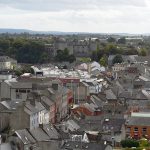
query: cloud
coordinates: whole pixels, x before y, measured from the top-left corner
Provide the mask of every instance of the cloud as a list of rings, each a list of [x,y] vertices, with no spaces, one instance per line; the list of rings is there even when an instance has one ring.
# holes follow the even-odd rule
[[[0,0],[0,28],[22,28],[35,30],[56,31],[66,31],[97,32],[127,32],[136,33],[149,32],[150,20],[149,18],[150,14],[150,0],[119,0]]]
[[[71,10],[79,10],[99,8],[110,7],[128,6],[141,7],[145,7],[146,5],[145,1],[141,0],[0,0],[0,4],[4,5],[5,6],[9,5],[11,7],[18,9],[28,10],[37,11],[54,11]]]

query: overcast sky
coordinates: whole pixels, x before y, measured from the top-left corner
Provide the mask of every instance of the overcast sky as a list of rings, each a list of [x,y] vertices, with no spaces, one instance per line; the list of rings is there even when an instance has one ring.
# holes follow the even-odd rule
[[[0,28],[11,28],[28,29],[42,31],[58,31],[79,32],[87,32],[110,33],[150,33],[150,0],[0,0]]]

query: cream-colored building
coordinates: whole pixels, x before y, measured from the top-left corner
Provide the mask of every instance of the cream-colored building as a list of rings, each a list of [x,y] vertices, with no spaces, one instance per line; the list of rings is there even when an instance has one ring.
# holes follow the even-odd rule
[[[17,65],[17,61],[7,56],[0,56],[0,70],[14,69]]]
[[[125,70],[125,69],[127,66],[127,64],[121,64],[123,63],[119,64],[114,64],[114,66],[112,68],[113,71],[116,72]]]

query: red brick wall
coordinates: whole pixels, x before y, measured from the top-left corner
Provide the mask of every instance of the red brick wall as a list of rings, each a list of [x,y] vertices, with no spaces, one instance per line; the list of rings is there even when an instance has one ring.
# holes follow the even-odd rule
[[[49,115],[50,117],[50,121],[51,123],[55,123],[56,121],[56,108],[55,104],[51,106],[50,107],[50,111]]]
[[[74,113],[79,112],[84,114],[88,116],[93,116],[95,114],[87,109],[88,108],[83,107],[79,107],[77,108],[76,108],[72,110],[73,112]]]
[[[72,104],[73,100],[73,92],[70,90],[68,90],[67,98],[68,100],[68,104]]]
[[[132,138],[137,138],[135,137],[140,138],[141,138],[145,136],[146,135],[148,136],[146,137],[150,139],[150,125],[149,127],[141,126],[126,126],[126,135],[127,133],[127,128],[130,128],[130,133],[129,133]],[[137,127],[138,128],[138,132],[135,132],[134,129],[135,128]],[[143,132],[143,128],[146,128],[146,132]]]
[[[98,116],[102,114],[102,112],[100,111],[92,112],[88,109],[84,107],[81,107],[80,105],[80,107],[73,109],[72,112],[75,113],[79,112],[82,113],[87,116]]]

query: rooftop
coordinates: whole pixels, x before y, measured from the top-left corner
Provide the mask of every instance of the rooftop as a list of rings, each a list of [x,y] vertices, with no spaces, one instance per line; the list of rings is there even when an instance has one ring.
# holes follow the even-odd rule
[[[46,141],[50,140],[50,137],[44,132],[46,131],[44,131],[40,128],[35,128],[37,129],[30,130],[31,135],[38,141]]]
[[[24,144],[32,144],[37,142],[35,140],[28,131],[27,129],[22,129],[24,130],[19,130],[15,131],[15,132],[20,139],[23,143]]]
[[[51,125],[50,124],[46,124],[44,125],[43,126],[43,130],[49,135],[50,139],[58,139],[60,135],[59,134],[55,128]]]
[[[4,62],[13,61],[11,62],[15,61],[17,61],[7,56],[0,56],[0,62]]]
[[[129,118],[128,119],[126,122],[126,125],[131,126],[150,126],[150,117],[136,117],[132,116]]]
[[[76,141],[68,141],[64,143],[63,148],[66,149],[74,149],[78,150],[83,149],[90,150],[94,149],[92,150],[106,150],[104,149],[108,146],[101,143],[87,143]]]

